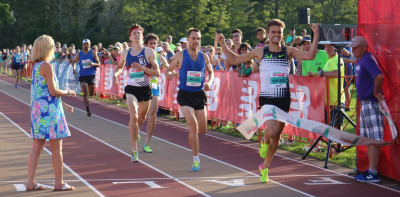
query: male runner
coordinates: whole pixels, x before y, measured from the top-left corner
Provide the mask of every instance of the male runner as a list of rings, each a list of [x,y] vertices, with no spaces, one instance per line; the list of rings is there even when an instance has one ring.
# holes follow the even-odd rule
[[[125,95],[126,101],[130,115],[129,126],[132,148],[132,155],[131,162],[139,162],[137,144],[140,139],[139,130],[146,118],[146,115],[149,109],[151,98],[152,100],[151,80],[151,76],[160,77],[160,72],[155,53],[153,49],[144,47],[143,42],[143,29],[139,24],[135,24],[130,27],[129,34],[129,38],[132,42],[132,47],[128,50],[123,51],[117,69],[114,74],[114,82],[118,84],[118,76],[124,67],[128,71],[127,84],[125,88]]]
[[[100,63],[98,58],[97,53],[92,50],[91,49],[91,43],[89,39],[84,39],[82,43],[82,51],[80,51],[72,62],[73,68],[73,74],[76,74],[75,67],[75,62],[79,62],[80,71],[79,72],[80,75],[79,78],[80,83],[83,94],[83,99],[87,112],[87,116],[91,117],[91,113],[89,107],[89,105],[88,92],[91,97],[94,95],[94,83],[95,79],[96,67],[100,67]]]
[[[290,102],[289,82],[288,77],[290,69],[290,62],[292,58],[303,59],[309,60],[314,58],[317,51],[317,40],[319,35],[318,24],[311,24],[311,28],[314,33],[314,41],[309,52],[302,51],[295,48],[282,46],[281,43],[283,36],[283,31],[285,27],[284,22],[278,19],[273,19],[267,23],[269,45],[262,48],[257,48],[248,53],[238,55],[228,49],[225,43],[224,36],[220,34],[215,37],[223,49],[230,64],[235,65],[245,62],[247,62],[255,58],[260,62],[258,69],[260,73],[261,90],[260,93],[259,102],[260,106],[267,104],[274,105],[287,112],[289,111],[290,106]],[[268,171],[269,165],[278,147],[281,134],[285,124],[276,120],[270,120],[265,123],[267,127],[260,150],[260,156],[266,160],[259,166],[261,174],[260,181],[263,182],[268,182]]]
[[[158,108],[159,88],[158,81],[158,77],[152,76],[151,78],[151,82],[152,94],[153,98],[151,100],[150,108],[148,112],[149,116],[147,127],[147,134],[145,143],[143,149],[144,152],[148,153],[152,153],[154,151],[149,147],[150,140],[154,132],[156,124],[156,117]],[[144,45],[149,48],[156,50],[159,39],[157,35],[151,33],[147,35],[146,36],[144,40]],[[159,53],[155,53],[158,64],[167,68],[169,67],[169,65],[167,61],[163,56],[158,54]]]
[[[204,91],[208,91],[214,78],[214,73],[207,54],[198,50],[201,39],[201,31],[195,28],[190,28],[187,35],[188,46],[185,50],[177,52],[168,69],[168,72],[173,71],[177,66],[179,69],[179,78],[180,82],[177,100],[181,108],[181,110],[189,126],[189,133],[188,140],[193,153],[193,164],[191,170],[193,172],[198,172],[200,167],[199,150],[199,142],[198,133],[205,134],[207,130],[207,115],[206,108],[207,98]],[[209,81],[205,83],[205,76],[204,74],[205,68],[209,74]]]

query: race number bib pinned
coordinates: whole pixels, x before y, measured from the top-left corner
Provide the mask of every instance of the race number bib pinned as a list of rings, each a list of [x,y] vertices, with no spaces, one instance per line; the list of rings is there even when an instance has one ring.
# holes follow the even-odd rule
[[[272,71],[270,77],[270,84],[272,87],[279,88],[287,88],[287,76],[285,72],[276,71]]]
[[[90,61],[91,63],[90,59],[85,59],[87,60],[82,60],[82,65],[83,69],[87,69],[90,68]]]
[[[142,66],[146,66],[146,62],[145,59],[140,57],[138,60],[139,60],[139,64]]]
[[[132,68],[130,68],[129,72],[129,76],[131,80],[131,81],[136,82],[144,82],[145,80],[144,71],[138,71]]]
[[[201,75],[202,74],[201,71],[187,71],[187,77],[186,84],[187,86],[196,87],[200,87],[201,85],[202,78]]]

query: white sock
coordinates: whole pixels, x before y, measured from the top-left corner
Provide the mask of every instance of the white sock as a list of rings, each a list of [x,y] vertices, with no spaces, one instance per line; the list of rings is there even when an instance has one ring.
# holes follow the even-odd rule
[[[198,154],[197,156],[193,156],[193,160],[196,161],[198,161],[200,164],[200,160]]]
[[[369,170],[373,175],[377,175],[378,173],[378,171],[376,170],[372,170],[374,169],[369,168]]]

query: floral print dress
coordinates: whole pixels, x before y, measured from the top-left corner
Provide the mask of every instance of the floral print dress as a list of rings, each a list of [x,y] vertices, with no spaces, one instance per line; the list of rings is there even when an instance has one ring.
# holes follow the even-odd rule
[[[50,93],[45,78],[41,76],[39,70],[41,65],[44,61],[35,64],[33,69],[31,87],[31,138],[36,139],[58,139],[70,136],[71,135],[67,125],[62,105],[61,97],[53,97]],[[56,77],[54,77],[55,84],[58,89],[58,81]]]

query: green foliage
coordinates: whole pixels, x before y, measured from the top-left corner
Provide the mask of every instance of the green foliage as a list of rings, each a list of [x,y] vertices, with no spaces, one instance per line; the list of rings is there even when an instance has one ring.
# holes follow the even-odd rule
[[[334,23],[357,24],[357,1],[353,0],[227,0],[94,0],[73,1],[69,0],[0,0],[0,34],[2,38],[0,42],[0,48],[12,48],[23,43],[33,43],[34,39],[43,34],[51,35],[55,40],[65,44],[76,43],[79,49],[82,38],[89,38],[94,43],[102,42],[104,46],[120,41],[128,41],[128,28],[136,22],[144,27],[146,33],[156,33],[163,41],[168,34],[173,35],[173,42],[178,42],[180,38],[185,37],[187,29],[191,27],[199,28],[202,32],[202,45],[214,44],[214,32],[219,28],[226,37],[231,37],[231,30],[238,28],[243,31],[243,42],[247,42],[254,46],[258,41],[255,35],[255,30],[260,27],[264,27],[268,21],[274,18],[281,18],[286,24],[285,36],[291,27],[296,28],[298,33],[300,29],[305,28],[310,32],[309,26],[297,24],[297,9],[302,8],[311,8],[311,22],[330,24]],[[12,10],[16,21],[12,23],[10,16]]]

